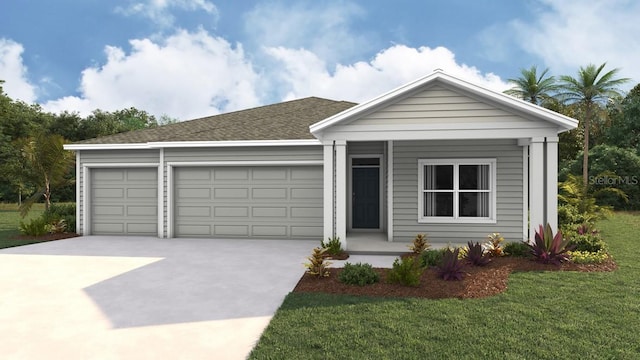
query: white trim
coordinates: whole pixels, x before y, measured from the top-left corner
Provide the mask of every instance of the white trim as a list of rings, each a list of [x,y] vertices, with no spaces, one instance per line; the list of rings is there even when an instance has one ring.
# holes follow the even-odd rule
[[[523,152],[522,163],[523,171],[522,175],[523,187],[523,207],[522,211],[523,213],[522,217],[523,225],[523,238],[522,240],[526,241],[529,236],[528,224],[529,198],[529,158],[528,154],[529,150],[529,144],[522,146]]]
[[[91,219],[90,212],[90,187],[91,169],[100,168],[121,168],[156,167],[160,169],[160,163],[86,163],[82,165],[83,181],[83,196],[82,200],[83,206],[82,216],[83,230],[83,235],[91,235],[91,228],[90,223]],[[160,237],[160,231],[156,234]]]
[[[545,224],[548,223],[554,231],[554,233],[558,231],[558,218],[557,214],[558,200],[558,138],[549,137],[546,139],[545,146],[546,150],[545,152],[546,186],[545,217]]]
[[[249,161],[210,161],[188,162],[179,161],[167,162],[167,165],[180,167],[183,166],[295,166],[318,165],[323,165],[323,160],[305,160],[297,161],[299,160],[291,161],[286,160],[280,161],[255,161],[251,160]]]
[[[472,94],[479,97],[499,104],[549,122],[565,130],[569,130],[577,127],[578,123],[576,120],[521,100],[514,97],[490,90],[455,77],[444,73],[439,69],[429,75],[404,85],[364,103],[357,105],[331,117],[311,125],[309,130],[316,136],[328,128],[344,121],[352,120],[367,113],[374,111],[405,96],[418,91],[422,88],[425,88],[433,83],[440,83]]]
[[[80,165],[81,161],[80,152],[76,152],[76,162],[75,166],[76,176],[76,220],[76,233],[83,235],[83,229],[84,227],[81,218],[81,201],[80,203],[81,195],[81,188],[82,190],[81,184],[85,181],[83,174],[81,174],[81,167]]]
[[[346,142],[340,142],[336,141],[335,146],[336,155],[335,156],[335,181],[336,185],[335,190],[335,218],[336,236],[339,237],[343,245],[347,248],[346,237],[346,229],[347,217],[346,213],[347,203],[346,199],[347,181],[347,175],[346,177],[347,167]]]
[[[486,223],[495,224],[497,221],[497,160],[494,158],[473,158],[445,159],[440,158],[436,159],[418,159],[418,182],[417,186],[418,190],[418,223],[452,223],[456,224],[479,223]],[[489,193],[491,197],[490,217],[474,218],[461,217],[457,216],[459,211],[458,207],[457,194],[459,194],[458,183],[458,169],[460,165],[490,165],[491,187]],[[453,179],[454,183],[453,192],[454,196],[453,201],[453,217],[427,217],[423,215],[424,203],[424,191],[423,187],[424,181],[424,165],[440,164],[453,165],[454,167]]]
[[[383,201],[384,197],[383,195],[384,181],[383,174],[384,176],[383,154],[354,154],[348,156],[348,170],[347,174],[348,178],[347,205],[347,214],[348,218],[347,223],[347,231],[374,231],[376,230],[381,231],[383,228]],[[373,165],[369,166],[356,166],[356,168],[369,167],[374,168],[378,168],[379,184],[379,205],[378,220],[379,224],[378,228],[353,228],[353,164],[352,160],[355,158],[375,158],[379,159],[379,163],[377,166]]]
[[[524,136],[545,137],[549,135],[555,135],[555,129],[545,128],[517,129],[474,129],[454,130],[450,129],[446,130],[384,130],[372,127],[368,130],[361,130],[355,131],[351,128],[334,128],[323,133],[323,137],[329,140],[344,141],[377,141],[400,140],[455,140],[478,139],[516,139]]]
[[[158,168],[158,235],[160,238],[164,238],[164,180],[164,167],[165,159],[164,148],[160,148],[159,159],[160,164]]]
[[[545,199],[544,192],[545,183],[543,175],[544,173],[544,138],[531,138],[532,142],[529,148],[529,192],[529,220],[529,235],[528,240],[533,241],[536,231],[540,225],[544,225],[544,203]]]
[[[124,149],[128,150],[139,149],[178,148],[227,147],[258,147],[262,146],[266,147],[281,146],[319,146],[323,144],[317,139],[293,139],[291,140],[241,140],[219,141],[180,141],[158,142],[132,143],[110,144],[68,144],[64,145],[64,150],[113,150]]]
[[[394,218],[393,213],[394,199],[393,195],[394,191],[394,183],[393,178],[394,174],[393,170],[394,162],[394,144],[392,140],[389,140],[387,148],[387,191],[387,240],[392,243],[393,239],[393,230]]]
[[[334,202],[334,149],[333,142],[323,144],[323,155],[324,159],[323,172],[323,231],[324,239],[329,239],[335,236],[334,219],[334,209],[335,211]]]
[[[168,238],[174,238],[175,235],[173,227],[174,221],[173,216],[174,218],[173,212],[174,208],[173,197],[175,190],[173,186],[174,173],[173,175],[174,166],[169,162],[167,164],[167,210],[166,208],[167,216],[166,215],[167,223],[167,232]]]

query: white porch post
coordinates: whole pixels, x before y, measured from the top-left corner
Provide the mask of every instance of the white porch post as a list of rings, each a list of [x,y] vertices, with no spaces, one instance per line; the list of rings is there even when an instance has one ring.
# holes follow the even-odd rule
[[[558,171],[558,137],[547,137],[545,145],[546,149],[546,222],[549,223],[555,234],[558,229],[558,217],[557,213],[558,203],[558,193],[557,189]]]
[[[346,141],[335,141],[335,167],[336,171],[335,178],[335,232],[335,236],[339,237],[344,247],[347,248],[346,232],[347,224],[347,197],[347,172]]]
[[[529,240],[533,241],[536,231],[541,224],[544,225],[544,204],[546,200],[544,190],[546,181],[544,175],[544,138],[541,137],[531,138],[530,151],[529,167],[530,188],[529,186],[530,193],[529,214],[530,218],[529,235]]]
[[[393,222],[394,224],[393,211],[394,202],[393,195],[394,190],[393,173],[393,168],[394,164],[393,160],[394,148],[393,150],[394,144],[392,140],[389,140],[387,148],[387,198],[387,241],[393,241]]]
[[[333,141],[323,143],[323,146],[323,201],[323,235],[325,240],[334,236],[334,209],[335,211],[334,202],[334,154]]]

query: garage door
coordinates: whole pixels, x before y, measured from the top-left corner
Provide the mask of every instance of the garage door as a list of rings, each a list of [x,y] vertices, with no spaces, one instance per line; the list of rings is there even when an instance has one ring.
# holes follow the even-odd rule
[[[90,202],[91,212],[91,233],[98,235],[158,235],[158,222],[157,168],[124,169],[120,168],[98,168],[91,170],[91,198]]]
[[[321,239],[323,233],[322,168],[317,166],[297,166],[283,167],[266,166],[260,167],[180,167],[175,169],[175,199],[174,203],[175,219],[175,237],[223,237],[305,239]]]

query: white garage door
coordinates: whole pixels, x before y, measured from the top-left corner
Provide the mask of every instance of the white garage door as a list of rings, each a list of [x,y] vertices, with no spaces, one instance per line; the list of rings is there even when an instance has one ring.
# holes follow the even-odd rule
[[[91,234],[100,235],[157,235],[158,231],[157,221],[158,217],[157,168],[138,168],[134,169],[112,168],[97,168],[91,170],[90,180],[91,186],[90,209]]]
[[[323,233],[322,168],[317,166],[291,166],[287,167],[265,166],[257,167],[178,167],[175,171],[175,183],[174,220],[176,237],[225,237],[303,239],[321,239]]]

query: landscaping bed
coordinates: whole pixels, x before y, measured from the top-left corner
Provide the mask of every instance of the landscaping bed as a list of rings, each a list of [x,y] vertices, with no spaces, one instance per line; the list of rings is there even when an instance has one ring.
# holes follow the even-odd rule
[[[413,287],[387,283],[388,268],[373,268],[380,275],[380,281],[374,284],[362,286],[344,284],[337,279],[342,268],[331,268],[329,277],[323,278],[304,273],[293,292],[319,292],[323,293],[389,297],[409,297],[438,299],[443,298],[480,298],[492,296],[503,292],[507,289],[509,273],[523,271],[566,271],[593,272],[612,271],[617,268],[616,263],[611,259],[599,264],[578,264],[567,262],[560,265],[544,264],[534,261],[529,258],[505,256],[496,258],[486,266],[475,266],[467,265],[463,270],[465,274],[464,279],[460,281],[446,281],[438,277],[436,269],[432,267],[425,270],[418,287]]]

